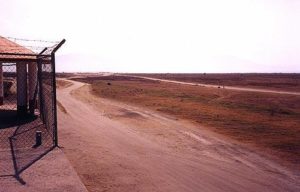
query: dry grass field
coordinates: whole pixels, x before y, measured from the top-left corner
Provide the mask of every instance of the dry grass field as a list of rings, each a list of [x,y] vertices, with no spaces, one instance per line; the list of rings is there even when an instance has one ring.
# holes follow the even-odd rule
[[[132,74],[130,75],[141,76],[156,78],[172,80],[188,82],[200,83],[217,85],[222,86],[234,86],[252,88],[263,88],[275,90],[286,91],[293,91],[300,92],[300,74],[282,74],[278,73],[260,74],[253,73],[245,74],[239,74],[235,73],[229,74],[205,74],[207,73],[199,74],[178,74],[167,73],[163,74]]]
[[[96,77],[72,78],[75,80],[90,83],[92,87],[93,94],[101,97],[113,99],[128,103],[150,108],[154,110],[172,115],[178,118],[187,119],[205,126],[209,129],[226,136],[234,140],[257,147],[258,148],[269,152],[283,160],[283,162],[299,167],[300,157],[300,96],[265,93],[244,92],[221,89],[210,88],[198,86],[182,85],[121,76],[104,76],[102,77]],[[238,85],[242,85],[244,82],[239,80]],[[299,87],[298,83],[295,87]]]

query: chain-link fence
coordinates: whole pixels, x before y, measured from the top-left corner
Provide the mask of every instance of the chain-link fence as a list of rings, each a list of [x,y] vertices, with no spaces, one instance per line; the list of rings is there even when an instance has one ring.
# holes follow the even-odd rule
[[[16,64],[14,63],[11,64],[9,63],[5,64],[2,64],[2,86],[3,88],[1,97],[2,97],[0,105],[0,110],[16,110],[17,106],[16,103],[17,105],[16,99],[17,101],[17,95],[16,88],[17,90],[16,77]],[[5,103],[4,101],[5,98]]]
[[[3,100],[0,106],[0,176],[18,175],[24,170],[52,149],[57,145],[57,134],[56,111],[55,81],[54,60],[54,54],[53,56],[37,59],[37,62],[28,64],[24,63],[6,63],[2,64],[2,68]],[[18,69],[18,65],[25,65],[24,74],[21,75],[22,71]],[[34,73],[30,72],[30,67],[34,69]]]
[[[5,38],[0,36],[0,177],[11,176],[18,178],[21,172],[22,172],[52,149],[58,145],[57,135],[56,98],[55,69],[55,53],[65,41],[57,42],[11,38],[10,36]]]

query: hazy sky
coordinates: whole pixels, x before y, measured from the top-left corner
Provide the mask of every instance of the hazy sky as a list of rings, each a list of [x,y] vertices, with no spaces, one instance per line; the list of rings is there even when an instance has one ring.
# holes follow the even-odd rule
[[[66,37],[67,42],[58,53],[57,70],[62,71],[96,71],[133,72],[300,72],[300,0],[208,0],[202,1],[180,0],[108,0],[104,1],[80,0],[0,0],[0,35],[27,38],[51,40],[59,40]]]

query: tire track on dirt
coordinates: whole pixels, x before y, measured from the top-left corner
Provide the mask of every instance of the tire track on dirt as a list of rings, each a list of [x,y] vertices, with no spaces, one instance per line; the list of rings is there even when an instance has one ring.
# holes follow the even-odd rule
[[[299,171],[292,172],[250,150],[224,140],[197,126],[184,121],[173,119],[156,112],[110,100],[96,97],[90,94],[88,85],[73,81],[73,86],[58,90],[58,98],[68,112],[67,114],[59,112],[59,122],[60,142],[67,156],[89,191],[225,191],[300,191],[299,176]],[[137,119],[135,113],[144,116]],[[125,113],[132,115],[121,115]]]

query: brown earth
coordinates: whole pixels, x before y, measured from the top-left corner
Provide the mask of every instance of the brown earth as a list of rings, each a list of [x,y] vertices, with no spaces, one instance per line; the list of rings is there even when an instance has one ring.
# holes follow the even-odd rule
[[[158,74],[140,73],[138,74],[126,74],[130,75],[155,78],[172,80],[185,82],[198,83],[208,84],[220,86],[220,87],[225,86],[231,86],[247,88],[262,89],[267,89],[285,91],[300,92],[300,73],[233,73],[225,74],[211,73],[195,74],[191,73],[187,74],[182,73],[180,74],[168,73],[162,74],[164,73]]]
[[[97,96],[116,100],[149,108],[153,110],[163,112],[174,116],[181,119],[187,119],[205,126],[216,132],[243,143],[260,148],[260,150],[267,151],[275,156],[282,163],[300,170],[300,96],[293,94],[283,94],[279,90],[272,93],[260,91],[245,91],[225,89],[220,89],[212,87],[195,86],[187,85],[184,83],[174,83],[159,81],[147,78],[143,78],[123,76],[109,76],[103,77],[99,76],[95,77],[75,78],[81,81],[91,83],[92,87],[92,93]]]
[[[296,95],[300,96],[300,91],[286,91],[285,89],[281,89],[277,88],[277,89],[272,88],[271,83],[269,87],[258,88],[254,88],[250,86],[227,86],[218,84],[198,83],[194,82],[190,82],[174,80],[164,79],[142,76],[137,76],[119,75],[122,76],[132,78],[136,78],[149,80],[163,82],[178,84],[185,85],[189,85],[206,87],[213,88],[223,89],[237,91],[251,92],[266,93],[271,93],[289,95]],[[115,75],[114,75],[114,76],[118,77]]]
[[[296,191],[300,191],[299,170],[290,170],[276,163],[264,156],[228,140],[221,136],[209,131],[201,125],[178,119],[147,108],[134,106],[116,101],[97,97],[93,95],[91,86],[74,81],[72,86],[58,90],[58,99],[68,113],[59,112],[59,120],[60,142],[67,156],[89,191]]]
[[[72,84],[71,82],[63,80],[64,79],[58,79],[56,82],[56,87],[59,89],[70,87]]]

